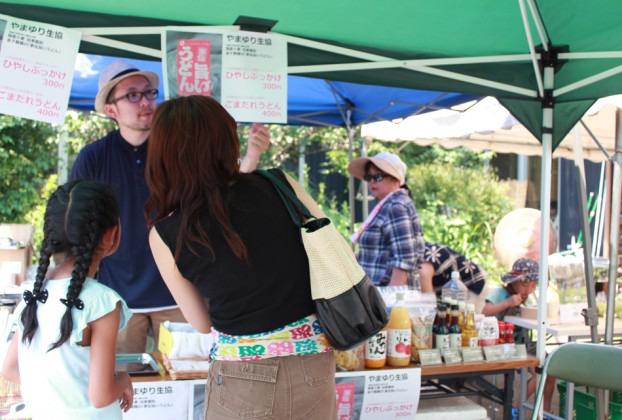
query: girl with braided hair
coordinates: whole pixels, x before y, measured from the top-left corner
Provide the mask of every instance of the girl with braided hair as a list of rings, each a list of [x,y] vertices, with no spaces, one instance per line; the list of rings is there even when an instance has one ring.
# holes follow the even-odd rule
[[[120,230],[118,204],[113,189],[97,181],[74,181],[60,186],[51,196],[47,204],[44,221],[44,236],[41,247],[38,270],[32,291],[27,289],[15,311],[18,325],[5,359],[2,374],[6,379],[20,383],[22,395],[33,419],[122,419],[122,412],[130,409],[133,401],[132,381],[127,373],[115,373],[115,348],[118,331],[125,326],[131,314],[122,298],[114,291],[93,278],[102,259],[118,248]]]

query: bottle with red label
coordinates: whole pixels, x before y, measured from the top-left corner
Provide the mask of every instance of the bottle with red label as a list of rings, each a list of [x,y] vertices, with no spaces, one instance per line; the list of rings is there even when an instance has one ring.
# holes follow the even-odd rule
[[[506,323],[505,340],[505,342],[511,344],[515,343],[514,336],[514,324],[510,323]]]
[[[506,327],[506,323],[503,321],[498,321],[498,324],[499,338],[497,342],[497,344],[505,344]]]
[[[397,300],[391,309],[389,318],[387,336],[388,340],[387,349],[387,365],[395,367],[402,367],[410,365],[411,355],[411,320],[406,306],[404,302],[404,292],[396,293]]]

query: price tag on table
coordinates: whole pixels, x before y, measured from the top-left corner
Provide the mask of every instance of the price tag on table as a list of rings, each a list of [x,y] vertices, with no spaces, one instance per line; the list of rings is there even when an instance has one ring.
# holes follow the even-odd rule
[[[441,355],[439,349],[430,349],[428,350],[419,350],[419,354],[420,360],[422,366],[435,365],[442,364]]]
[[[483,353],[482,348],[478,346],[479,347],[464,347],[461,349],[463,361],[465,362],[480,362],[484,361],[484,357]]]
[[[527,359],[528,357],[526,346],[525,344],[517,344],[513,347],[515,347],[515,351],[514,358],[517,359]]]
[[[498,346],[503,348],[503,354],[502,358],[506,360],[509,360],[516,359],[516,356],[517,352],[515,344],[503,344]]]
[[[458,348],[447,348],[449,349],[444,349],[442,350],[442,354],[445,364],[451,364],[460,363],[462,362],[462,358],[460,352]]]
[[[496,346],[484,346],[483,348],[485,355],[487,361],[494,361],[503,360],[503,356],[504,352],[502,346],[494,345]]]

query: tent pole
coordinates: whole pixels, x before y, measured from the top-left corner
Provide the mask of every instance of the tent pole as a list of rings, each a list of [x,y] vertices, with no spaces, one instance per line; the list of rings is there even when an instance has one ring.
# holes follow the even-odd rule
[[[366,220],[369,215],[369,196],[368,183],[362,180],[362,220]],[[361,157],[367,157],[367,142],[364,138],[361,145]]]
[[[356,212],[355,203],[355,184],[354,177],[349,173],[349,189],[348,187],[349,193],[350,219],[350,235],[354,234],[354,224],[356,219],[355,210]],[[349,145],[348,150],[348,160],[350,163],[353,159],[354,151],[354,145],[353,132],[351,124],[351,118],[352,110],[348,109],[346,111],[346,120],[345,122]]]
[[[598,328],[598,318],[595,305],[595,288],[593,272],[592,245],[590,224],[589,221],[589,210],[587,207],[587,195],[584,164],[581,141],[579,137],[578,129],[575,129],[574,144],[574,150],[575,156],[574,165],[575,169],[577,193],[579,202],[579,211],[583,236],[583,247],[584,273],[586,281],[587,302],[588,306],[581,311],[585,324],[590,327],[590,335],[593,343],[599,343]]]
[[[616,135],[615,152],[612,158],[612,184],[609,244],[610,242],[609,256],[610,260],[608,273],[607,302],[605,322],[605,344],[612,344],[613,333],[615,295],[617,280],[618,258],[620,235],[619,235],[622,186],[621,178],[622,154],[622,113],[620,109],[616,109]]]
[[[548,264],[548,257],[550,229],[550,208],[551,186],[553,115],[554,99],[552,95],[552,89],[554,85],[554,66],[549,63],[543,69],[544,74],[543,81],[545,94],[542,100],[542,142],[541,178],[540,209],[541,207],[540,234],[539,267],[538,288],[539,292],[537,306],[537,329],[536,355],[540,361],[542,367],[545,361],[546,333],[548,325],[547,312]],[[538,418],[542,418],[543,408],[540,404]]]
[[[545,356],[545,345],[547,325],[547,304],[546,300],[548,283],[548,248],[550,232],[550,208],[551,186],[552,148],[553,108],[553,99],[549,100],[543,99],[542,118],[543,127],[542,134],[541,186],[540,205],[541,209],[540,232],[539,278],[538,285],[539,292],[538,309],[537,342],[536,355],[539,359],[541,364],[544,364]],[[545,93],[550,92],[554,84],[554,66],[546,66],[544,69],[544,81]]]

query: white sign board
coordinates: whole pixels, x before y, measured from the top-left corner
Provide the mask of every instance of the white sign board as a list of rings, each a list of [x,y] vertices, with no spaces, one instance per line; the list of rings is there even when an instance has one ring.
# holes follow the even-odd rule
[[[338,407],[338,420],[374,420],[400,418],[413,418],[418,409],[421,383],[421,372],[419,368],[403,368],[399,369],[385,369],[373,371],[336,372],[336,395]],[[196,420],[203,420],[205,389],[206,380],[151,381],[141,382],[139,377],[134,377],[134,407],[122,416],[124,420],[177,420],[181,419]]]
[[[187,419],[193,417],[189,417],[189,404],[191,392],[193,392],[193,381],[164,381],[138,382],[137,378],[133,378],[133,388],[134,394],[133,407],[127,412],[123,414],[123,420],[142,420],[146,419],[155,420],[168,420]],[[203,381],[203,390],[205,381]]]
[[[400,369],[369,371],[340,372],[336,373],[336,384],[338,411],[338,420],[364,420],[406,418],[414,418],[419,403],[421,380],[420,368],[404,368]]]
[[[218,30],[210,31],[188,31],[181,28],[167,28],[162,33],[166,64],[163,68],[165,81],[165,97],[170,98],[179,96],[198,95],[210,96],[219,101],[238,122],[287,123],[287,42],[281,35],[255,32]]]
[[[18,19],[0,14],[0,113],[56,124],[63,124],[70,94],[74,67],[82,32],[53,25]]]

